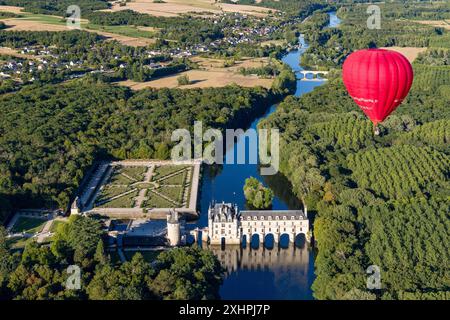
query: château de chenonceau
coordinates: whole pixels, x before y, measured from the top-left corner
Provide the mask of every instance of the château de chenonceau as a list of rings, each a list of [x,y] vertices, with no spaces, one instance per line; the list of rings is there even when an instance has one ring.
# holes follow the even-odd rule
[[[210,244],[239,244],[243,242],[250,242],[253,235],[257,234],[261,242],[264,242],[265,237],[270,234],[273,235],[275,242],[279,242],[280,238],[283,234],[289,235],[290,242],[294,242],[297,236],[304,235],[306,240],[310,241],[309,226],[309,222],[307,217],[307,213],[300,210],[278,210],[272,211],[268,210],[260,211],[256,210],[246,211],[239,211],[237,205],[221,202],[223,203],[215,203],[210,206],[208,212],[208,229],[203,231],[203,236],[209,238]]]

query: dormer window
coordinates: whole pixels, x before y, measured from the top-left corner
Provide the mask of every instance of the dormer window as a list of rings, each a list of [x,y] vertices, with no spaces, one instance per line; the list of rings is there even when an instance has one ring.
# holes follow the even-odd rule
[[[283,216],[283,220],[286,220],[286,216]]]
[[[264,216],[261,216],[261,220],[264,220]]]

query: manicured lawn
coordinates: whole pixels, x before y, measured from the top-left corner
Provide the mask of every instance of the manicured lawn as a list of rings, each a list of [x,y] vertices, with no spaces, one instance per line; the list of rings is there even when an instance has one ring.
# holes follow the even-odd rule
[[[162,166],[157,166],[159,167],[155,168],[155,172],[153,178],[157,180],[168,175],[181,170],[190,166],[186,165],[164,165]]]
[[[180,185],[184,184],[185,178],[185,177],[187,173],[188,172],[184,171],[177,174],[166,179],[161,180],[160,179],[159,184],[164,185]]]
[[[183,188],[181,187],[161,186],[157,191],[162,194],[174,201],[180,204],[181,204],[182,200],[182,192]]]
[[[135,191],[120,197],[111,201],[106,202],[99,206],[99,207],[112,208],[132,208],[134,205],[134,199],[137,195],[138,193],[139,192]]]
[[[110,177],[108,184],[128,185],[134,182],[134,181],[121,174],[122,170],[122,168],[115,168],[113,172]]]
[[[14,233],[22,232],[31,233],[36,233],[41,232],[47,220],[28,217],[19,217],[14,226],[12,229],[13,234]]]
[[[174,206],[174,204],[161,197],[154,193],[150,191],[148,195],[149,199],[145,202],[145,207],[150,208],[173,208]]]
[[[148,168],[144,166],[140,166],[130,167],[126,166],[128,167],[121,167],[123,168],[119,171],[137,180],[138,181],[143,181],[144,179],[144,174],[147,170]]]
[[[99,196],[97,197],[96,202],[98,203],[105,200],[109,199],[115,196],[117,196],[129,190],[131,190],[127,187],[117,186],[111,185],[107,185],[105,186],[104,186]]]

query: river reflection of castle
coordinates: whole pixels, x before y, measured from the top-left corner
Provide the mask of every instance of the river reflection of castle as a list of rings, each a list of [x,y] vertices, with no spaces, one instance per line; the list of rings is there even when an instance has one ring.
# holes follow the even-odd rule
[[[243,248],[238,245],[234,245],[223,248],[219,246],[210,246],[209,248],[218,258],[222,265],[226,270],[228,274],[236,271],[240,269],[247,270],[259,270],[270,269],[277,272],[284,272],[295,268],[298,272],[306,274],[309,268],[309,261],[310,255],[307,247],[299,248],[292,245],[287,248],[282,248],[276,245],[273,249],[269,249],[262,247],[255,249],[249,247]]]

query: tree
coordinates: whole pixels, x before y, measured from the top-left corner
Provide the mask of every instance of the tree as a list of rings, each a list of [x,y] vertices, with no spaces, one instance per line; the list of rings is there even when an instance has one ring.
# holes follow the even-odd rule
[[[164,142],[162,142],[158,144],[158,145],[155,152],[155,157],[158,159],[164,160],[169,158],[170,155],[168,145]]]
[[[98,247],[104,232],[101,224],[98,220],[88,217],[73,215],[70,218],[68,223],[61,228],[58,228],[51,246],[51,250],[57,257],[78,263],[81,263],[83,267],[87,267],[93,263],[94,255]]]
[[[189,248],[177,248],[161,253],[156,261],[155,269],[157,274],[150,286],[157,295],[166,299],[214,299],[218,297],[218,291],[222,280],[223,270],[219,262],[212,252],[197,248],[191,247]]]
[[[265,209],[269,208],[272,204],[272,202],[274,195],[273,191],[269,188],[264,187],[263,184],[253,177],[249,177],[251,178],[246,179],[245,184],[243,189],[245,197],[248,203],[255,208],[261,209]]]
[[[185,74],[180,76],[177,78],[178,85],[180,85],[181,86],[190,84],[190,80],[189,77]]]

